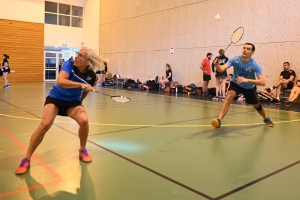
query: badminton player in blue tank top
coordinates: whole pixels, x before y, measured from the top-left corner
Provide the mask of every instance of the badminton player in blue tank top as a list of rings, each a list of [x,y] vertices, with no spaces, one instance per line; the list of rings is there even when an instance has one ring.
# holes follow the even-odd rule
[[[73,119],[78,123],[79,127],[78,133],[80,142],[79,157],[83,162],[91,162],[92,158],[86,149],[86,144],[89,131],[89,126],[87,114],[82,104],[82,102],[90,91],[94,91],[93,87],[96,81],[96,75],[94,71],[105,67],[103,63],[108,62],[96,54],[92,49],[87,48],[83,48],[76,54],[75,61],[69,61],[65,62],[58,76],[56,85],[54,85],[46,99],[42,115],[42,119],[40,124],[31,136],[30,143],[25,156],[15,171],[16,174],[25,174],[30,166],[31,156],[42,141],[46,133],[52,125],[56,116],[58,115],[71,117]]]
[[[243,94],[246,100],[246,104],[251,104],[263,118],[264,123],[271,127],[275,125],[266,115],[264,108],[260,105],[256,95],[256,85],[261,86],[265,86],[266,82],[265,78],[263,74],[261,66],[252,57],[255,51],[255,46],[250,43],[245,43],[243,47],[242,55],[231,58],[225,65],[219,65],[219,60],[216,65],[216,69],[220,72],[224,71],[233,66],[233,77],[229,87],[227,96],[222,105],[219,115],[217,119],[213,119],[212,124],[215,130],[220,130],[221,126],[221,120],[223,119],[227,112],[233,99],[239,94]]]

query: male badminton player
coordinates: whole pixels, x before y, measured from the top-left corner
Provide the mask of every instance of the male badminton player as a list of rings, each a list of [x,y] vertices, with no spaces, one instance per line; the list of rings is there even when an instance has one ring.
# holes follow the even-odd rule
[[[78,123],[79,127],[78,133],[80,142],[79,157],[83,162],[91,162],[92,158],[86,149],[86,144],[89,131],[89,127],[87,114],[82,104],[82,102],[89,92],[93,91],[93,87],[96,81],[96,75],[94,71],[103,66],[103,58],[95,54],[93,50],[88,48],[83,48],[76,54],[75,61],[71,60],[67,61],[62,67],[61,71],[58,76],[57,83],[54,85],[46,99],[42,115],[42,121],[32,135],[30,141],[30,143],[25,156],[15,171],[16,174],[25,174],[30,166],[31,156],[42,141],[46,133],[52,125],[56,116],[58,115],[71,117],[73,119]],[[82,88],[86,88],[83,91]]]
[[[222,105],[219,115],[217,119],[213,119],[211,123],[215,130],[220,130],[221,126],[221,121],[224,117],[228,111],[231,102],[237,95],[242,94],[244,95],[247,104],[251,104],[263,118],[264,123],[270,127],[274,126],[273,122],[267,117],[264,109],[257,99],[255,88],[255,85],[261,86],[265,86],[266,82],[265,78],[263,74],[261,66],[252,57],[255,51],[255,46],[250,43],[245,43],[243,47],[242,55],[233,57],[224,65],[220,65],[220,61],[216,61],[216,67],[217,71],[222,72],[233,66],[234,71],[232,80],[229,87],[227,96]]]

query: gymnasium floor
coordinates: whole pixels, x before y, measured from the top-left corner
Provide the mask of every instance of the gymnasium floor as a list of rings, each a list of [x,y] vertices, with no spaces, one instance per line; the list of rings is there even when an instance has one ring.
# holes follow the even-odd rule
[[[100,91],[112,95],[116,94],[128,96],[132,101],[128,103],[118,103],[103,95],[95,93],[90,94],[84,102],[90,120],[90,132],[87,148],[93,157],[92,163],[88,164],[79,161],[78,154],[79,140],[77,136],[78,125],[68,117],[58,117],[33,156],[31,168],[26,175],[16,176],[13,172],[24,155],[31,135],[39,123],[44,101],[53,83],[16,83],[9,89],[0,91],[0,199],[77,199],[91,200],[95,199],[108,200],[195,200],[215,199],[238,200],[300,200],[300,168],[299,105],[295,105],[289,109],[271,104],[265,104],[268,115],[275,123],[275,127],[271,128],[263,124],[262,119],[253,108],[240,103],[233,103],[223,122],[222,131],[215,131],[210,124],[212,119],[218,115],[221,102],[214,102],[209,98],[204,99],[200,97],[183,95],[180,96],[124,90],[116,88],[95,88]]]

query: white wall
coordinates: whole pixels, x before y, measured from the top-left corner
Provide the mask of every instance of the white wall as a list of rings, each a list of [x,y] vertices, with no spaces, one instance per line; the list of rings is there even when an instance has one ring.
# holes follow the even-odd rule
[[[99,43],[100,37],[99,39],[100,29],[100,0],[86,0],[84,7],[84,11],[83,28],[83,46],[91,48],[94,48],[95,52],[99,54]]]
[[[44,23],[44,9],[45,1],[43,0],[0,0],[0,18],[2,19],[6,19],[20,21],[31,22],[40,23]]]
[[[300,39],[300,11],[300,0],[171,0],[101,0],[100,50],[110,61],[109,68],[112,73],[118,73],[122,76],[143,80],[164,74],[164,66],[167,62],[171,64],[176,80],[183,84],[188,84],[192,82],[198,85],[202,85],[202,73],[199,69],[199,64],[209,51],[216,55],[220,48],[225,48],[230,42],[230,36],[237,27],[243,26],[245,30],[244,38],[237,44],[230,47],[225,54],[229,57],[241,54],[243,43],[248,42],[254,43],[258,47],[253,57],[262,65],[264,73],[268,75],[267,82],[268,86],[273,85],[278,79],[284,61],[289,61],[296,74],[300,73]],[[221,22],[213,18],[218,12],[222,18]],[[168,53],[170,48],[175,48],[175,54]],[[215,85],[214,75],[212,79],[210,87]]]
[[[47,46],[52,46],[63,47],[63,44],[67,44],[67,47],[80,47],[83,42],[83,28],[69,27],[55,25],[45,24],[44,27],[45,32],[44,33],[44,45]]]

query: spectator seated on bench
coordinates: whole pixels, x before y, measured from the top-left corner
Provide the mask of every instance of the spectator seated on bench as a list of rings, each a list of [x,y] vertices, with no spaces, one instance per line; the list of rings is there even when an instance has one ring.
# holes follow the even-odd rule
[[[294,71],[290,69],[290,63],[288,62],[284,62],[283,64],[284,72],[283,70],[280,74],[279,80],[274,86],[270,88],[266,88],[267,91],[270,92],[275,89],[276,89],[276,96],[275,102],[276,104],[280,104],[280,94],[282,89],[292,89],[294,85],[294,82],[296,75]]]
[[[289,96],[285,101],[285,106],[289,107],[291,106],[293,101],[297,99],[300,93],[300,75],[299,73],[298,78],[295,85],[291,91]]]
[[[159,86],[161,86],[163,90],[166,86],[165,85],[165,84],[171,82],[172,82],[172,70],[170,64],[167,63],[165,66],[166,72],[166,77],[162,76],[162,78],[163,79],[159,80]]]

